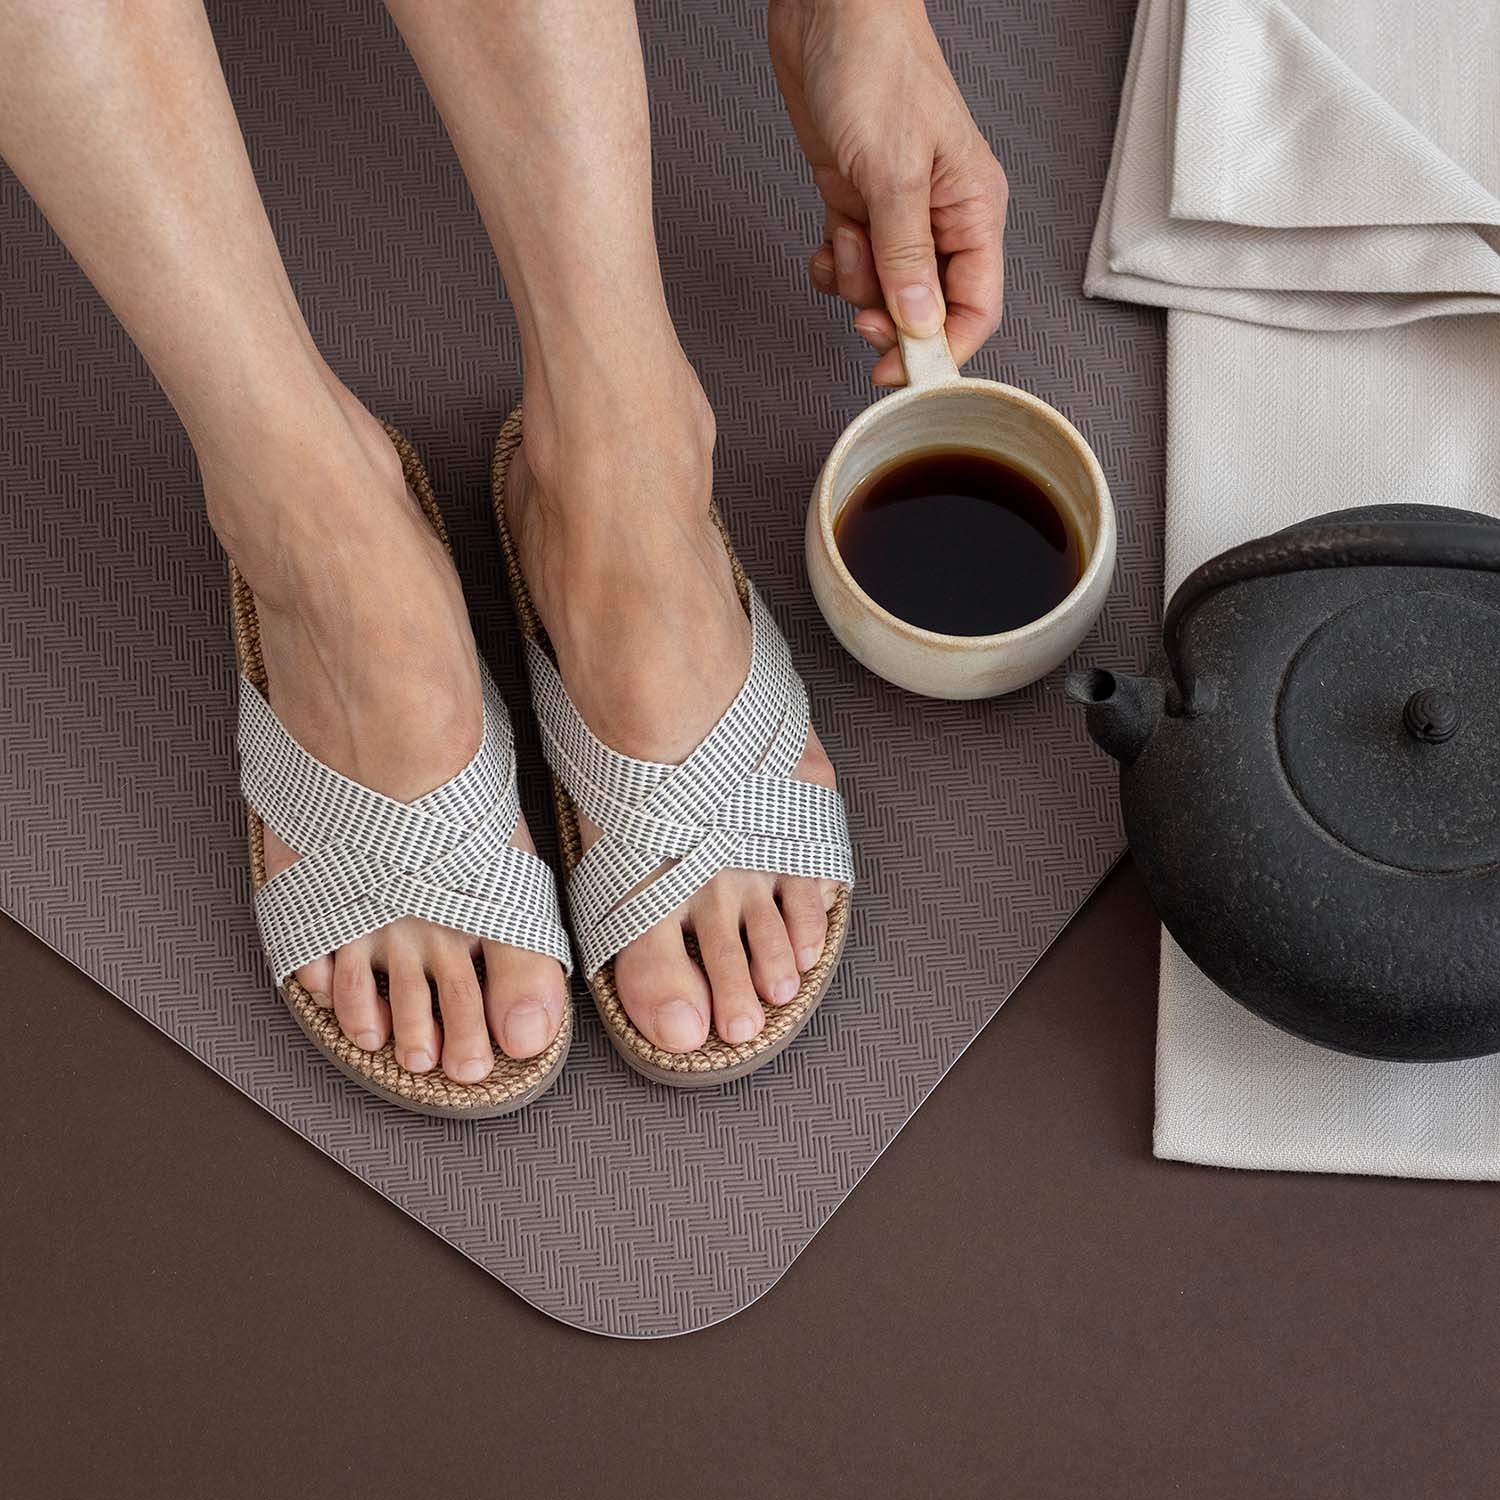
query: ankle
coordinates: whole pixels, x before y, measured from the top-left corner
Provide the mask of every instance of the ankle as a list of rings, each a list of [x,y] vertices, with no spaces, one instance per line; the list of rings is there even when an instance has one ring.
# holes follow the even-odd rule
[[[280,597],[305,588],[314,572],[326,574],[343,558],[359,552],[362,538],[375,539],[390,526],[390,503],[405,495],[401,461],[381,426],[346,389],[319,385],[288,390],[284,398],[248,399],[236,425],[193,432],[210,524],[265,606],[275,608]]]
[[[651,508],[668,515],[704,510],[711,492],[715,423],[712,409],[691,367],[678,349],[674,358],[635,379],[616,371],[610,381],[591,385],[555,379],[549,371],[527,381],[524,396],[526,466],[555,524],[571,530],[577,522],[592,530],[592,517],[617,514],[626,506],[642,522],[641,492],[649,489]],[[646,482],[621,482],[626,471],[634,471]]]

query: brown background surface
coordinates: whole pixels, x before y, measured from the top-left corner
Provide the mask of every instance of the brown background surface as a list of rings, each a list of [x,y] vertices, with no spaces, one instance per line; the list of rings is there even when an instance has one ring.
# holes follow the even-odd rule
[[[1197,1497],[1490,1496],[1500,1480],[1500,1312],[1494,1286],[1500,1199],[1484,1185],[1219,1172],[1150,1159],[1156,928],[1133,870],[1109,880],[777,1287],[734,1320],[663,1343],[608,1341],[551,1323],[311,1148],[9,922],[0,923],[0,965],[10,1046],[5,1073],[0,1488],[16,1497],[550,1495]]]

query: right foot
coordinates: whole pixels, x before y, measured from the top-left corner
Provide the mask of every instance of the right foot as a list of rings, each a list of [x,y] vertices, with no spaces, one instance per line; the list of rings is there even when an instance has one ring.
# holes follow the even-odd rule
[[[678,764],[699,744],[741,688],[750,659],[751,625],[737,594],[726,548],[710,516],[712,425],[695,377],[685,367],[676,386],[659,373],[641,410],[608,406],[602,417],[569,425],[566,442],[556,441],[550,411],[528,393],[525,442],[510,461],[505,499],[509,529],[570,697],[591,730],[609,747],[636,758]],[[684,904],[618,953],[613,974],[622,1006],[637,1029],[664,1052],[685,1053],[703,1046],[711,1030],[728,1043],[748,1043],[767,1026],[767,1009],[791,1002],[824,951],[835,883],[731,868],[716,875]],[[793,777],[832,788],[835,771],[812,732]],[[599,830],[580,815],[580,835],[585,849],[599,837]],[[695,938],[702,964],[689,957],[687,936]]]
[[[403,481],[400,461],[380,425],[342,389],[304,448],[289,436],[247,455],[200,452],[211,520],[254,593],[273,709],[295,739],[314,755],[352,779],[405,803],[451,779],[474,757],[483,733],[482,686],[467,611],[452,560]],[[319,1003],[333,1008],[345,1037],[370,1052],[394,1036],[396,1059],[413,1074],[440,1067],[455,1083],[480,1083],[495,1065],[492,1043],[517,1060],[543,1052],[559,1032],[567,1006],[565,976],[553,958],[406,917],[305,966],[295,976]],[[267,827],[265,848],[268,878],[293,863],[299,856]],[[535,852],[523,818],[511,843]],[[442,1027],[434,1019],[429,981],[436,986]],[[377,991],[376,971],[387,975],[389,1002]],[[474,962],[482,953],[482,985]]]

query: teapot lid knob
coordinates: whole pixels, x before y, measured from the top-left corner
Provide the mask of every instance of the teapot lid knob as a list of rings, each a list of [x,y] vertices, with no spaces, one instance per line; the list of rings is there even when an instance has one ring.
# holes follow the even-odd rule
[[[1429,687],[1414,692],[1406,701],[1403,712],[1403,722],[1408,732],[1419,741],[1431,744],[1441,744],[1451,739],[1458,729],[1461,719],[1460,707],[1453,695],[1438,688]]]

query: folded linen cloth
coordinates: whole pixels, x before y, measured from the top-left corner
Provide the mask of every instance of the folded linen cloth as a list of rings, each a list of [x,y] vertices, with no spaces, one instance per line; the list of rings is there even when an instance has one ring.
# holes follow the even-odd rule
[[[1500,215],[1500,7],[1491,0],[1170,0],[1141,0],[1112,162],[1085,283],[1089,294],[1169,307],[1166,580],[1169,593],[1191,568],[1226,547],[1326,510],[1402,500],[1500,513]],[[1448,1064],[1402,1065],[1346,1057],[1284,1035],[1222,995],[1164,933],[1158,1039],[1156,1155],[1240,1167],[1488,1179],[1500,1177],[1500,1057]]]

